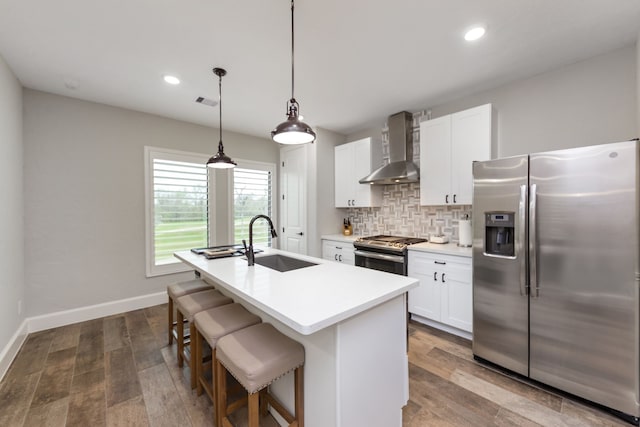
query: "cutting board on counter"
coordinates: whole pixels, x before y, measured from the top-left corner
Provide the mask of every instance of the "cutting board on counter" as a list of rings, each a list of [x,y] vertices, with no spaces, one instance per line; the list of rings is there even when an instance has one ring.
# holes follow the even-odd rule
[[[197,254],[205,256],[208,259],[226,258],[227,257],[241,256],[245,255],[245,250],[243,245],[222,245],[224,246],[219,246],[204,248],[195,248],[190,250]],[[263,251],[260,249],[254,249],[254,253],[258,253]]]

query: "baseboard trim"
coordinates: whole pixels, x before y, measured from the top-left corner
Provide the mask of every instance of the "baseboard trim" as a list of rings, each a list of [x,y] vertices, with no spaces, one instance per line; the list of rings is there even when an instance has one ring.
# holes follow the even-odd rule
[[[411,320],[436,328],[471,341],[472,339],[472,333],[465,331],[459,329],[448,325],[443,324],[439,322],[424,318],[424,317],[411,313]]]
[[[0,354],[0,381],[3,379],[11,364],[30,333],[103,317],[166,303],[167,299],[166,291],[104,303],[37,316],[26,318],[12,337]]]
[[[167,302],[167,294],[165,290],[157,293],[104,303],[57,312],[44,315],[27,318],[28,332],[30,333],[71,324],[103,317],[157,305]]]
[[[11,338],[0,354],[0,380],[2,380],[26,339],[28,334],[28,321],[25,319]]]

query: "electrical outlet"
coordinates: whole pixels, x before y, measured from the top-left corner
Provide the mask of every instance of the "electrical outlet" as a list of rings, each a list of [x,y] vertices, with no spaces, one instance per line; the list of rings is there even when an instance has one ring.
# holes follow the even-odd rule
[[[18,305],[17,309],[18,311],[18,315],[21,315],[22,313],[22,300],[18,300]]]

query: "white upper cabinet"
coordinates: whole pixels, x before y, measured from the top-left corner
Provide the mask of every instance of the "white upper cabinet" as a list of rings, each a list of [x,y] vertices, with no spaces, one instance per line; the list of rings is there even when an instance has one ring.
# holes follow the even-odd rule
[[[440,205],[453,201],[449,197],[451,185],[451,115],[447,115],[436,119],[425,121],[420,124],[420,205]]]
[[[380,143],[375,143],[370,137],[335,147],[335,204],[336,208],[351,207],[367,207],[380,206],[382,198],[382,187],[368,184],[360,184],[359,180],[363,178],[382,165],[382,148]]]
[[[480,106],[431,120],[425,121],[420,124],[420,183],[421,205],[436,205],[457,204],[470,205],[472,201],[472,162],[487,160],[491,158],[492,124],[492,108],[490,103]]]

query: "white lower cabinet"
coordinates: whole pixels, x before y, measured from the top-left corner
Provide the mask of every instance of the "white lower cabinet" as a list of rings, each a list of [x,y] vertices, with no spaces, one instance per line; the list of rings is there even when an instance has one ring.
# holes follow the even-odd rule
[[[322,253],[323,259],[345,263],[351,265],[355,265],[355,249],[352,243],[348,243],[339,241],[327,240],[322,239]]]
[[[409,290],[408,305],[409,312],[444,325],[450,326],[466,332],[472,332],[472,273],[471,258],[467,257],[413,251],[409,251],[408,268],[408,275],[420,281],[419,287]]]

